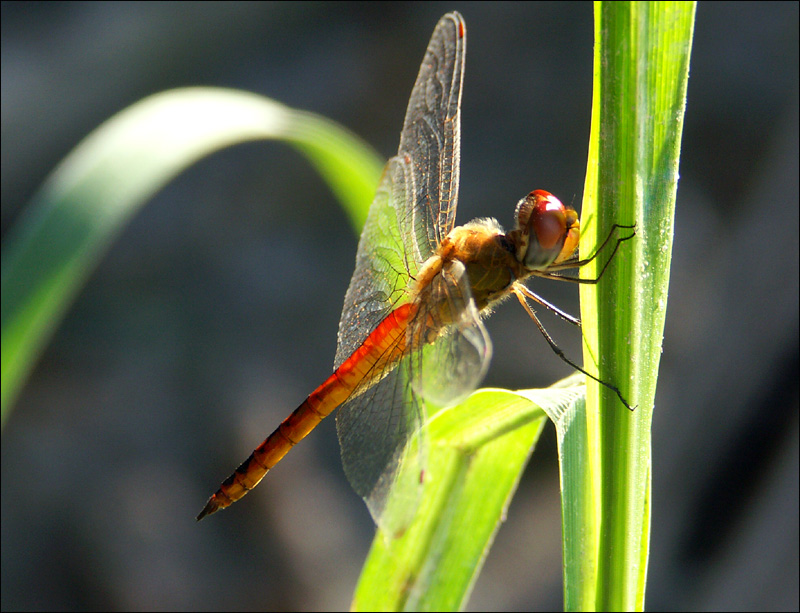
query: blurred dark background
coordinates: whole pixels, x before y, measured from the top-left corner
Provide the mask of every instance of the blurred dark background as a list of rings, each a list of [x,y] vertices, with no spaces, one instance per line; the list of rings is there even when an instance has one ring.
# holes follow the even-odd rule
[[[196,525],[194,517],[222,479],[331,371],[342,299],[352,271],[357,238],[327,188],[298,154],[279,143],[253,143],[221,152],[192,167],[160,193],[117,239],[60,327],[18,401],[2,440],[2,610],[346,610],[374,530],[368,512],[343,477],[333,419],[323,424],[255,492],[224,513]],[[798,610],[798,3],[719,2],[698,5],[681,167],[670,297],[654,423],[653,524],[647,603],[650,610]],[[490,215],[509,226],[515,201],[533,188],[545,188],[580,206],[589,136],[593,31],[591,3],[2,3],[2,235],[50,171],[83,137],[108,117],[149,94],[183,85],[227,86],[260,93],[331,118],[363,137],[387,158],[395,152],[407,100],[433,26],[445,11],[460,9],[470,29],[463,106],[462,175],[458,221]],[[549,610],[562,608],[559,500],[554,435],[548,430],[536,452],[478,580],[469,607],[473,610]],[[570,372],[548,349],[522,310],[508,303],[488,321],[496,355],[485,385],[521,388],[547,385]],[[535,288],[570,312],[578,313],[576,288],[539,281]],[[571,356],[580,356],[579,333],[548,318],[545,322]]]

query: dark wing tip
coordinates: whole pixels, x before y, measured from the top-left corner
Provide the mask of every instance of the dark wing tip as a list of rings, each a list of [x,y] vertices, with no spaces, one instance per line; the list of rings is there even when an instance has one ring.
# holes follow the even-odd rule
[[[452,24],[455,30],[455,38],[459,40],[464,39],[466,32],[466,25],[463,16],[457,11],[453,11],[444,15],[439,21],[435,30],[446,27]]]

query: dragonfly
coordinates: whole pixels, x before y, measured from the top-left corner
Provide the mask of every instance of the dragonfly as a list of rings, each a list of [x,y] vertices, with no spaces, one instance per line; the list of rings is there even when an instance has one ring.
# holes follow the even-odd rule
[[[571,366],[613,390],[630,409],[617,388],[594,377],[567,358],[545,330],[527,300],[531,299],[578,326],[580,322],[533,293],[523,282],[534,276],[592,283],[600,280],[568,277],[563,273],[592,261],[607,245],[614,245],[600,277],[627,236],[610,241],[616,229],[633,227],[616,225],[601,246],[589,259],[578,258],[580,227],[577,212],[543,189],[530,192],[516,207],[514,229],[506,233],[494,219],[478,219],[455,228],[460,168],[460,116],[467,29],[460,14],[452,11],[437,22],[409,100],[397,155],[388,160],[358,245],[355,268],[345,299],[339,326],[335,369],[218,488],[197,517],[198,521],[244,497],[300,441],[338,407],[336,422],[344,470],[353,488],[365,500],[377,524],[395,532],[406,519],[387,510],[388,493],[402,492],[412,508],[425,474],[424,430],[426,403],[441,407],[455,404],[476,389],[487,371],[493,347],[482,320],[500,301],[513,295],[519,300],[555,352]],[[398,477],[401,468],[413,477],[401,487]]]

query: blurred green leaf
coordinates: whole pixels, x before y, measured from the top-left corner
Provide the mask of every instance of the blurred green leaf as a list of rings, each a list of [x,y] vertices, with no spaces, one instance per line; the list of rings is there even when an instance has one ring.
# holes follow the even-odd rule
[[[207,88],[188,88],[159,93],[137,103],[107,121],[80,143],[50,176],[12,228],[2,251],[2,424],[33,365],[85,281],[123,226],[157,191],[189,165],[216,150],[247,141],[272,138],[292,144],[308,157],[342,202],[357,231],[362,227],[383,163],[371,148],[337,125],[310,113],[292,110],[269,99],[246,92]]]

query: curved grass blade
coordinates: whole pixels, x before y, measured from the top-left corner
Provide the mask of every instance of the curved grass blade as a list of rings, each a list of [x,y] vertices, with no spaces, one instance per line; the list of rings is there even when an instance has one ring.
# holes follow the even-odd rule
[[[309,113],[292,110],[269,99],[246,92],[212,88],[188,88],[159,93],[137,103],[108,120],[80,143],[50,176],[9,233],[2,257],[2,423],[35,361],[71,303],[113,239],[132,216],[151,196],[189,165],[218,149],[242,142],[263,139],[277,139],[291,144],[304,153],[328,182],[359,230],[363,223],[383,164],[369,146],[332,122]]]
[[[354,596],[352,610],[409,610],[432,611],[455,610],[463,608],[520,479],[524,468],[544,426],[547,414],[568,425],[567,418],[583,400],[585,391],[582,376],[572,376],[553,388],[515,392],[495,389],[478,390],[460,405],[437,412],[428,425],[429,454],[423,498],[416,519],[405,534],[395,539],[377,533]]]

